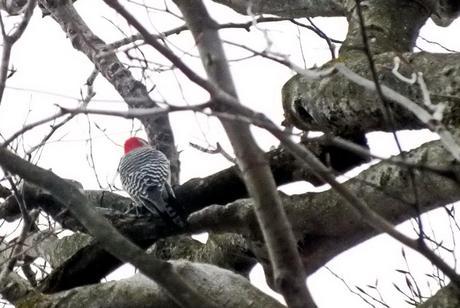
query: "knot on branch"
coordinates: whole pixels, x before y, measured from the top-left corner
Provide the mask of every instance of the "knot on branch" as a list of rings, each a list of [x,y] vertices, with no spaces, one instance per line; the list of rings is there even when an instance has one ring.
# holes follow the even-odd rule
[[[200,229],[225,232],[226,231],[234,231],[238,230],[244,233],[252,233],[250,234],[258,233],[258,228],[253,209],[253,204],[251,199],[240,199],[225,206],[215,205],[209,206],[203,209],[193,213],[189,216],[188,221],[193,230],[202,230]]]
[[[432,20],[439,26],[446,27],[450,25],[456,18],[460,16],[460,2],[457,0],[438,0],[435,7],[435,10],[432,16]]]

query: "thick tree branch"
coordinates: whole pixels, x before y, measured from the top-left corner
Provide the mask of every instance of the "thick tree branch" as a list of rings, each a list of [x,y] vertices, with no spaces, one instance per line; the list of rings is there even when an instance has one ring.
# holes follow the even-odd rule
[[[398,52],[407,52],[411,51],[415,44],[420,29],[425,23],[433,11],[431,0],[426,1],[400,0],[389,0],[385,1],[378,1],[362,2],[361,6],[365,24],[365,30],[369,38],[369,46],[373,55],[391,51]],[[347,9],[348,29],[347,36],[340,50],[340,56],[349,57],[352,55],[363,54],[364,48],[361,34],[360,19],[357,13],[357,6],[355,1],[347,1]],[[401,18],[401,11],[404,11],[404,18]],[[404,31],[400,30],[404,27]]]
[[[302,1],[292,0],[287,1],[267,0],[255,0],[251,1],[241,0],[214,0],[214,1],[230,7],[241,14],[271,14],[286,17],[314,17],[321,16],[325,17],[338,16],[345,16],[345,11],[343,1],[339,0],[323,0],[319,2],[316,0],[306,0]]]
[[[375,93],[354,83],[341,74],[334,74],[320,81],[305,78],[301,75],[297,75],[290,79],[283,87],[283,106],[287,117],[291,123],[303,130],[319,130],[334,133],[340,135],[350,135],[378,130],[388,130],[387,126]],[[460,54],[444,54],[412,53],[399,54],[390,52],[381,54],[374,57],[381,83],[418,104],[421,108],[425,108],[422,98],[422,93],[418,86],[403,82],[392,72],[395,66],[394,57],[402,58],[399,70],[401,75],[410,76],[414,73],[422,72],[434,103],[445,104],[442,122],[446,127],[455,126],[458,121],[458,108],[460,85],[455,81],[454,74],[460,70]],[[416,129],[425,128],[425,124],[404,107],[390,103],[393,112],[395,129]],[[364,78],[370,79],[368,66],[363,57],[358,57],[354,60],[346,61],[346,67]]]
[[[353,8],[353,1],[332,0],[322,1],[313,0],[295,1],[257,0],[250,1],[242,0],[212,0],[218,3],[225,5],[244,15],[255,14],[271,14],[283,17],[320,17],[347,16],[347,11]],[[430,13],[433,20],[437,25],[445,27],[449,26],[460,14],[460,7],[455,0],[419,0],[415,1],[409,0],[408,3],[413,2],[421,5]],[[250,3],[252,7],[249,9]]]
[[[0,70],[0,104],[2,100],[7,78],[9,74],[8,69],[12,48],[13,46],[22,35],[24,32],[29,22],[36,4],[37,0],[29,0],[25,5],[23,9],[24,11],[24,16],[17,28],[15,28],[13,32],[8,34],[3,21],[2,17],[0,15],[0,23],[2,38],[2,52]],[[5,1],[2,1],[2,4],[5,4]]]
[[[70,307],[149,307],[175,308],[180,307],[154,282],[139,273],[131,278],[85,286],[62,292],[46,295],[33,296],[25,297],[22,302],[25,307],[31,306],[50,307],[56,305]],[[184,261],[172,261],[171,265],[189,285],[193,285],[204,297],[213,299],[219,307],[230,308],[258,307],[279,308],[285,307],[274,299],[252,286],[248,280],[227,270],[216,267],[208,264],[192,263]],[[200,306],[185,306],[189,307],[202,307]]]
[[[161,239],[155,242],[153,246],[149,248],[149,252],[161,259],[168,260],[173,260],[182,259],[194,262],[212,264],[224,269],[229,269],[249,279],[249,272],[257,262],[250,250],[247,242],[245,238],[239,234],[231,233],[218,234],[210,233],[206,245],[187,236],[183,236]]]
[[[460,161],[460,141],[456,135],[455,130],[448,130],[442,123],[443,117],[443,113],[440,114],[435,112],[425,110],[414,102],[390,88],[386,86],[378,85],[371,81],[361,77],[339,63],[336,67],[338,71],[350,80],[363,87],[369,90],[375,90],[380,98],[383,100],[388,112],[384,116],[385,119],[390,113],[387,100],[397,103],[399,106],[408,110],[421,122],[428,128],[439,135],[444,145],[457,160]],[[430,94],[427,90],[423,81],[424,89],[422,89],[422,94],[428,99],[423,101],[425,105],[431,104],[429,99]],[[444,110],[445,106],[443,105],[440,110]],[[390,127],[394,127],[393,121]],[[421,78],[420,73],[418,78]]]
[[[158,245],[153,247],[154,251],[163,251],[155,255],[165,260],[171,259],[186,259],[191,261],[211,263],[244,275],[253,267],[256,261],[253,255],[245,245],[244,239],[235,234],[229,234],[203,244],[190,239],[171,244],[170,238],[164,240]],[[80,249],[51,273],[45,280],[41,282],[39,288],[46,293],[51,293],[97,282],[124,263],[107,252],[96,242],[92,241]],[[125,223],[118,226],[120,230],[142,248],[146,248],[159,239],[174,233],[163,228],[156,228],[149,227],[153,224],[151,220],[141,219],[141,222],[135,221],[137,228],[132,229],[133,222]],[[234,250],[235,254],[228,255],[224,253]]]

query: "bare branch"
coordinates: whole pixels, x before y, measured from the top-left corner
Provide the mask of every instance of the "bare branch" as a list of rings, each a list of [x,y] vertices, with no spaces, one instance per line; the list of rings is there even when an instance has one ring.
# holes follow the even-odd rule
[[[448,308],[452,307],[452,308],[460,306],[460,290],[454,284],[450,284],[440,290],[433,296],[425,302],[417,307],[420,308]]]
[[[148,279],[143,275],[138,273],[131,278],[85,286],[62,292],[57,292],[42,298],[30,298],[25,305],[37,306],[43,303],[45,307],[50,302],[71,307],[79,306],[84,307],[96,306],[101,308],[120,307],[147,307],[178,308],[179,306],[160,288],[158,284]],[[194,286],[203,297],[214,299],[219,308],[253,308],[255,304],[270,308],[281,308],[285,306],[256,288],[245,278],[232,272],[209,264],[195,263],[180,260],[170,262],[174,270],[179,273],[187,283]],[[202,307],[188,305],[184,307]]]
[[[3,40],[2,53],[0,71],[0,104],[2,100],[5,87],[6,81],[8,77],[8,69],[10,58],[12,48],[16,41],[20,38],[28,24],[32,15],[37,2],[37,0],[29,0],[24,8],[24,16],[19,25],[17,26],[12,34],[7,34],[6,31],[5,26],[0,15],[0,19],[1,30]]]

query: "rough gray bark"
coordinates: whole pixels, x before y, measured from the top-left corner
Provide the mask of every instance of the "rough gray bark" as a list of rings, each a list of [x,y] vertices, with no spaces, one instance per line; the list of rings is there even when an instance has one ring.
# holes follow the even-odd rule
[[[55,307],[56,303],[61,307],[169,307],[173,308],[180,307],[155,283],[140,273],[130,278],[122,280],[81,287],[70,290],[47,295],[38,293],[11,300],[17,307]],[[215,298],[219,307],[253,307],[255,303],[271,308],[285,307],[278,302],[250,285],[248,280],[229,271],[208,264],[194,263],[183,261],[174,261],[170,263],[187,283],[195,286],[204,297]]]
[[[250,12],[254,14],[271,14],[286,17],[302,17],[307,16],[312,17],[323,16],[327,17],[336,16],[343,16],[344,12],[343,1],[339,0],[308,0],[304,1],[294,0],[285,1],[269,0],[257,0],[253,1],[243,0],[214,0],[214,1],[230,7],[241,14],[247,14]],[[250,6],[250,11],[248,11],[248,10]]]
[[[432,297],[422,304],[417,306],[419,308],[455,308],[460,306],[460,291],[451,284],[441,289],[434,295]]]
[[[283,203],[297,238],[307,272],[312,273],[324,265],[330,260],[342,252],[376,235],[376,231],[366,225],[364,221],[357,219],[356,213],[346,205],[335,191],[331,190],[319,193],[309,193],[283,197]],[[402,222],[415,215],[413,199],[406,196],[409,174],[408,168],[391,165],[380,162],[344,184],[346,188],[360,196],[374,210],[389,221],[395,224]],[[222,232],[236,229],[248,233],[247,228],[254,227],[254,217],[251,211],[251,200],[239,200],[225,207],[215,206],[207,208],[200,212],[194,213],[190,219],[195,224],[206,230],[216,230]],[[452,203],[460,198],[457,178],[450,179],[429,171],[416,171],[415,178],[420,192],[419,196],[420,210],[424,212]],[[427,144],[416,150],[411,151],[406,154],[406,159],[410,162],[417,164],[425,164],[445,168],[455,164],[454,158],[436,141]],[[266,262],[266,251],[255,243],[251,247],[257,258],[264,266],[266,274],[270,272],[269,266]]]
[[[245,0],[212,0],[225,5],[246,16],[250,12],[253,14],[272,14],[283,17],[319,17],[346,16],[346,8],[354,5],[354,0],[329,0],[325,1],[311,0],[305,0],[301,1],[297,0],[287,1],[282,2],[274,0],[255,0],[251,1]],[[424,6],[431,13],[431,17],[436,24],[444,27],[449,25],[460,15],[460,7],[455,0],[421,0],[414,1]],[[252,10],[247,11],[250,4]]]
[[[381,105],[375,92],[370,92],[350,81],[342,75],[336,74],[319,81],[311,81],[301,75],[295,75],[283,86],[283,104],[286,115],[292,124],[303,130],[324,131],[340,135],[352,135],[372,131],[386,131],[390,129],[384,119]],[[460,76],[456,73],[460,68],[460,54],[404,53],[389,52],[374,56],[375,63],[379,70],[379,79],[384,84],[423,106],[420,88],[416,85],[410,85],[400,80],[391,73],[394,66],[393,60],[397,55],[401,60],[400,73],[408,77],[413,73],[422,72],[432,94],[432,102],[446,104],[443,120],[444,124],[451,127],[458,127],[459,115]],[[420,129],[425,127],[414,115],[402,107],[392,103],[390,105],[394,112],[394,128],[399,129]],[[347,67],[367,79],[371,78],[367,63],[361,55],[346,62]]]

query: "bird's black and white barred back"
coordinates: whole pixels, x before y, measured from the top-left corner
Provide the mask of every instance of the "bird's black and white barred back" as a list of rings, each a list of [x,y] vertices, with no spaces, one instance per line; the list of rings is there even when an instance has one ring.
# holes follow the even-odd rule
[[[134,200],[137,206],[143,207],[150,212],[161,217],[168,222],[180,226],[184,226],[184,222],[178,210],[173,206],[174,200],[174,193],[170,185],[170,164],[168,159],[162,152],[155,149],[139,138],[134,137],[127,140],[125,144],[125,154],[121,159],[118,169],[123,188]]]
[[[137,196],[140,193],[146,193],[145,189],[149,187],[156,187],[161,190],[163,190],[163,186],[169,184],[170,170],[169,161],[163,153],[148,146],[144,146],[135,149],[124,155],[120,161],[119,170],[122,184],[124,189],[131,195]]]

